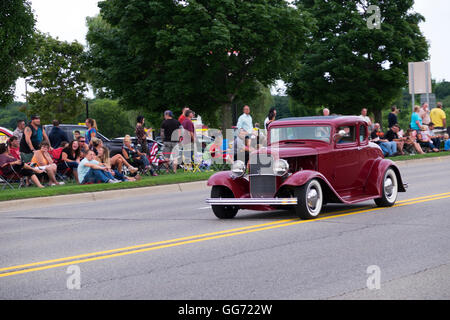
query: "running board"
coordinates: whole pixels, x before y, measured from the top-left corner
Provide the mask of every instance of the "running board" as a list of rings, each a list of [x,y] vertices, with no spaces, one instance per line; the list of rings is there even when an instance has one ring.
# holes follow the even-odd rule
[[[208,198],[205,202],[211,205],[297,205],[298,201],[297,198]]]

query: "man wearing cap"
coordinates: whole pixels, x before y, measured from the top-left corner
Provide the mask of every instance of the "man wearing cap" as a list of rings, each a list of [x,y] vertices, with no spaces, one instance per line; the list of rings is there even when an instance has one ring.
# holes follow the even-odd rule
[[[179,141],[180,135],[180,129],[179,131],[181,125],[179,121],[173,118],[173,112],[167,109],[164,113],[164,120],[161,125],[161,131],[160,135],[164,145],[163,152],[165,158],[170,160],[170,156],[174,148]],[[173,169],[176,174],[177,162],[177,158],[175,155],[173,165]]]
[[[33,157],[34,151],[38,150],[40,143],[44,140],[50,144],[49,139],[45,131],[41,126],[40,119],[39,115],[33,115],[31,118],[30,124],[24,129],[24,133],[20,142],[20,151],[22,160],[26,163],[30,162],[32,157]],[[52,149],[50,147],[50,152]]]

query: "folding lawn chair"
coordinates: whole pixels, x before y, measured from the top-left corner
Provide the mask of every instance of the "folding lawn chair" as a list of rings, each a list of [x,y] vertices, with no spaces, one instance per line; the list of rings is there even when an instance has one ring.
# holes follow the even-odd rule
[[[12,166],[10,166],[11,171],[5,171],[5,168],[0,168],[0,184],[3,184],[2,190],[4,190],[7,186],[11,188],[12,189],[14,189],[13,183],[18,183],[18,187],[16,188],[20,189],[22,186],[26,185],[25,181],[25,177],[21,176],[20,174],[16,172]]]

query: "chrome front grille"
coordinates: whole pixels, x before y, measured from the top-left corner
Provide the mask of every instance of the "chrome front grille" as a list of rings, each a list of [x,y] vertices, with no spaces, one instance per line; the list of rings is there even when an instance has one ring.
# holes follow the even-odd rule
[[[273,165],[272,156],[265,154],[254,154],[250,159],[249,177],[250,187],[250,193],[252,198],[270,198],[274,196],[276,192],[276,183],[277,179],[273,172]]]
[[[272,175],[273,176],[265,175],[256,175],[252,176],[249,176],[250,188],[250,193],[252,198],[273,198],[277,190],[276,189],[276,184],[277,180],[276,176]]]

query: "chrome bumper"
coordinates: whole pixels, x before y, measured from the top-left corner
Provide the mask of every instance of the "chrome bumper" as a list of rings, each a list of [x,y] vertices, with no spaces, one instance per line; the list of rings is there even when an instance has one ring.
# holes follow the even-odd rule
[[[208,198],[205,202],[211,205],[297,205],[297,198]]]

